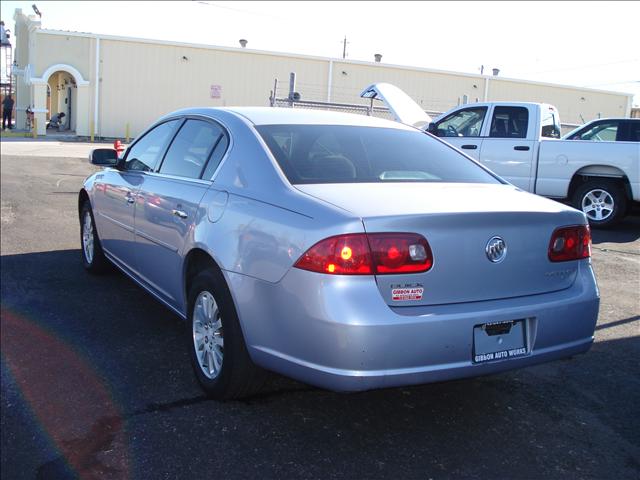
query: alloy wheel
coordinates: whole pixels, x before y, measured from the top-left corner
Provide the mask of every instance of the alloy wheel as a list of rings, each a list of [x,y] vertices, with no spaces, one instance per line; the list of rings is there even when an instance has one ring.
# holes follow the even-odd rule
[[[218,306],[212,294],[207,291],[203,291],[197,296],[193,312],[192,325],[193,343],[199,367],[204,375],[210,379],[214,379],[219,375],[222,368],[224,349],[224,342],[220,311]]]
[[[88,264],[90,264],[93,262],[94,254],[94,238],[93,223],[90,212],[86,210],[84,218],[82,234],[82,244],[85,257]]]
[[[611,194],[605,190],[601,189],[592,189],[583,196],[581,204],[581,210],[585,213],[589,220],[596,221],[603,221],[609,218],[613,213],[615,203]]]

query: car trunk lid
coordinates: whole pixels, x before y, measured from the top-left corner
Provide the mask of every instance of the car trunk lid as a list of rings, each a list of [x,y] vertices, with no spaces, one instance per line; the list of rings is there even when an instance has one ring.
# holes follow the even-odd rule
[[[490,300],[546,293],[567,288],[573,283],[577,273],[577,262],[552,263],[548,258],[548,247],[554,229],[560,226],[583,224],[585,219],[581,213],[555,202],[523,192],[510,185],[464,184],[402,184],[298,185],[300,190],[359,215],[367,232],[404,232],[421,234],[426,238],[432,250],[434,262],[430,270],[423,273],[377,275],[376,280],[380,293],[388,304],[394,306],[432,305]],[[496,236],[506,244],[506,256],[496,263],[490,258],[491,242],[496,243]]]

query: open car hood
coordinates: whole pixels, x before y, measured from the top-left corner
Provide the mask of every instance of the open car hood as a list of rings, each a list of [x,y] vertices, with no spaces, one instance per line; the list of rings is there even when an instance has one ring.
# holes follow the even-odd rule
[[[360,95],[361,98],[374,98],[382,101],[392,113],[396,121],[419,128],[426,128],[432,119],[415,101],[399,88],[391,84],[385,83],[375,83],[364,89]]]

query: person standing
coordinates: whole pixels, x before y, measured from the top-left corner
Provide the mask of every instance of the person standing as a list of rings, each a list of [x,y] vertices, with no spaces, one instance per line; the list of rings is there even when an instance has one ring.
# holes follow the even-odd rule
[[[13,128],[12,127],[12,112],[14,105],[14,101],[10,93],[3,100],[2,105],[3,109],[2,120],[2,129],[5,130],[7,124],[9,129]]]

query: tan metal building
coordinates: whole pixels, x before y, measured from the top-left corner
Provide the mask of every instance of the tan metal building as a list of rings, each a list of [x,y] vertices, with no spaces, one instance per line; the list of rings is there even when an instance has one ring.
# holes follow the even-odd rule
[[[19,128],[26,123],[26,109],[31,108],[37,121],[38,135],[46,135],[46,121],[52,113],[64,111],[67,115],[68,126],[80,136],[124,137],[128,131],[133,138],[158,116],[180,108],[194,106],[267,105],[276,78],[281,80],[278,95],[287,95],[289,72],[297,73],[297,90],[304,100],[329,102],[366,103],[357,97],[362,89],[373,82],[388,82],[399,86],[427,111],[445,111],[463,101],[530,101],[552,103],[558,108],[563,122],[578,125],[597,117],[630,116],[632,95],[620,93],[518,80],[492,76],[451,72],[387,64],[232,48],[42,29],[37,17],[25,15],[19,8],[14,15],[17,42],[15,56],[17,124]]]

